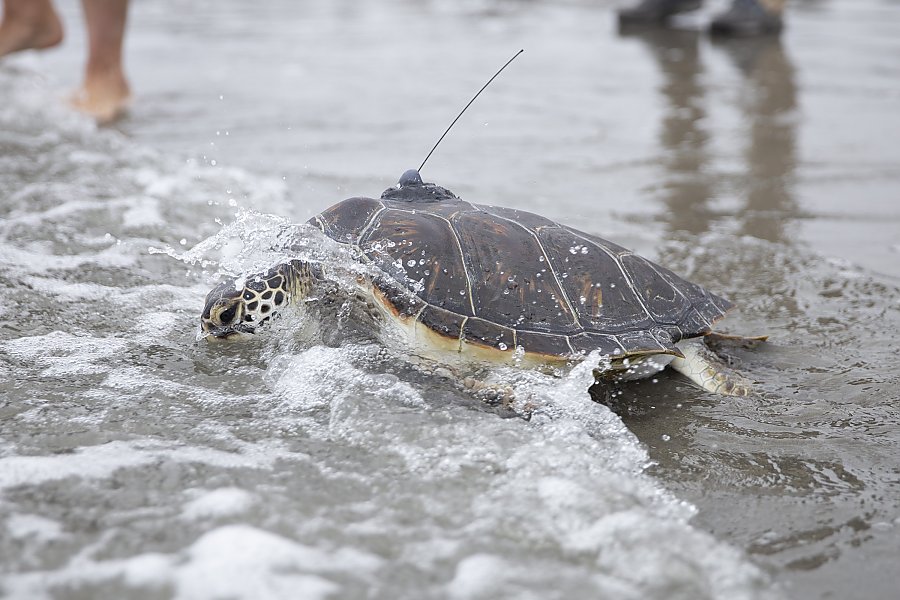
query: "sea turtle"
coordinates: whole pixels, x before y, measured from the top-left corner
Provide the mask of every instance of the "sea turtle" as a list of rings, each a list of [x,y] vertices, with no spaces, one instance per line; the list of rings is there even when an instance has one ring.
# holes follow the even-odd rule
[[[653,374],[669,364],[708,391],[730,395],[747,395],[750,386],[708,350],[703,340],[729,309],[732,303],[613,243],[529,212],[466,202],[444,187],[423,182],[417,170],[409,170],[378,199],[357,196],[338,203],[308,221],[330,238],[351,248],[356,259],[371,266],[371,275],[356,277],[359,294],[377,313],[383,326],[398,331],[421,356],[448,362],[463,360],[526,365],[569,365],[597,349],[610,358],[612,368],[603,377],[634,378]],[[225,282],[209,292],[201,319],[201,332],[209,339],[230,338],[253,332],[287,304],[300,301],[328,282],[329,265],[291,259],[265,272]]]

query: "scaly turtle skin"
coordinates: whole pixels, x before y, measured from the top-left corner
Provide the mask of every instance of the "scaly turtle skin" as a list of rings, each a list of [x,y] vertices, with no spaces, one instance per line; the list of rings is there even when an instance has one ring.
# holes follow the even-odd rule
[[[359,282],[362,293],[383,315],[385,324],[398,326],[411,344],[437,359],[455,357],[502,363],[558,364],[576,360],[595,349],[611,357],[618,375],[648,376],[670,363],[710,392],[744,395],[749,389],[745,382],[689,342],[706,335],[732,305],[726,300],[613,243],[528,212],[469,203],[441,186],[422,182],[417,171],[409,171],[378,199],[359,197],[340,202],[308,221],[333,240],[351,246],[360,260],[377,267],[379,275]],[[247,277],[243,286],[228,281],[210,292],[201,321],[202,331],[219,339],[253,331],[286,304],[306,297],[314,286],[325,280],[327,266],[294,260],[261,274]]]

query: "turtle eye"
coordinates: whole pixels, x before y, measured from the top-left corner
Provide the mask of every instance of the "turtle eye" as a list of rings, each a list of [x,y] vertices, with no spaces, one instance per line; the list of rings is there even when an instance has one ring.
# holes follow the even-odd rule
[[[230,307],[219,314],[219,319],[221,324],[224,325],[230,324],[233,320],[236,314],[237,305],[235,304]]]

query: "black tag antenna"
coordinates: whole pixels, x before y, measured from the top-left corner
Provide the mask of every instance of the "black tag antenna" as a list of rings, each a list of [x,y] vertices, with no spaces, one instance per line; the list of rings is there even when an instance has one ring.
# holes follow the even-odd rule
[[[472,98],[460,112],[443,133],[423,161],[418,170],[421,171],[427,161],[438,146],[450,130],[469,107],[497,76],[525,50],[521,49],[509,59],[482,87]]]

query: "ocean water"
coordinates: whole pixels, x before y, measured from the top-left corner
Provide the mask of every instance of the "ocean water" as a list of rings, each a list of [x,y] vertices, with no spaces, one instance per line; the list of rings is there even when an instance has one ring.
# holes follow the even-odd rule
[[[0,277],[6,297],[0,316],[0,591],[11,598],[893,598],[897,588],[893,567],[900,556],[900,370],[896,367],[900,324],[900,148],[899,10],[889,2],[797,2],[782,43],[713,44],[685,22],[679,32],[633,35],[616,33],[608,2],[271,3],[262,8],[239,3],[170,1],[133,6],[127,58],[138,100],[128,119],[104,130],[67,110],[59,99],[77,79],[83,41],[76,7],[63,7],[71,40],[61,49],[0,62]],[[532,210],[622,243],[732,299],[740,307],[723,325],[730,332],[772,336],[762,348],[726,350],[760,392],[751,398],[714,398],[672,373],[623,387],[615,398],[590,397],[591,363],[556,377],[514,369],[493,373],[541,407],[531,421],[496,413],[444,379],[426,376],[340,318],[324,323],[301,311],[245,345],[208,345],[195,338],[204,295],[224,274],[257,269],[284,255],[276,242],[310,216],[346,196],[378,194],[418,161],[470,94],[520,46],[527,51],[460,123],[422,173],[470,200]]]

